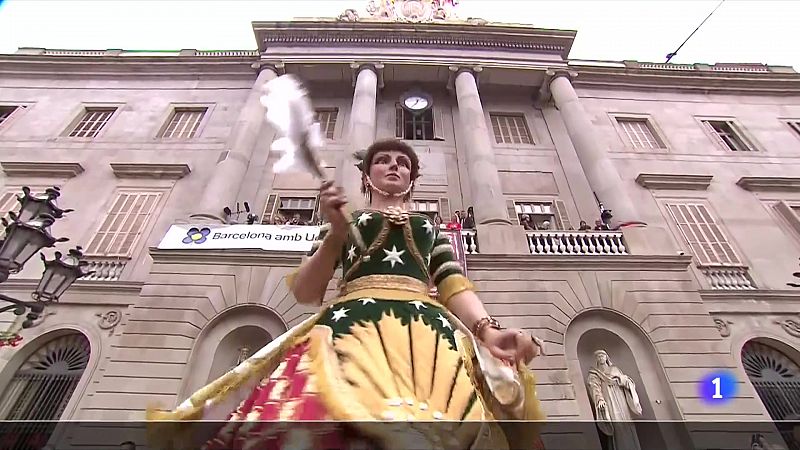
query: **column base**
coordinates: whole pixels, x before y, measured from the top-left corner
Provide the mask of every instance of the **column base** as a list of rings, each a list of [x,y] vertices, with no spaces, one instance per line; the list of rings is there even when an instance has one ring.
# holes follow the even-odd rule
[[[526,236],[523,227],[500,223],[492,224],[480,224],[476,225],[479,250],[481,254],[529,254],[530,252]]]

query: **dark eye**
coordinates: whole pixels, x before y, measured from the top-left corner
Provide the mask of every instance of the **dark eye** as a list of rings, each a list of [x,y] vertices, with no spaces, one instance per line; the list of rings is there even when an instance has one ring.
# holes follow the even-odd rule
[[[398,164],[408,168],[410,167],[410,161],[406,158],[399,158],[398,160]]]

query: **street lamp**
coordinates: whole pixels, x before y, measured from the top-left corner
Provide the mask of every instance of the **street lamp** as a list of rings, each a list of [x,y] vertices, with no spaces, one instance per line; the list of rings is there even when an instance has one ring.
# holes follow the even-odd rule
[[[21,205],[19,213],[13,211],[8,213],[10,221],[3,217],[2,222],[5,227],[5,238],[0,243],[0,283],[5,282],[11,274],[18,273],[34,254],[44,248],[52,248],[56,242],[68,242],[68,238],[55,238],[50,233],[50,228],[56,219],[63,217],[70,209],[62,210],[54,202],[60,195],[58,188],[50,188],[42,195],[31,195],[29,187],[22,187],[23,193],[17,197]],[[31,295],[33,302],[22,301],[0,293],[0,299],[11,304],[0,308],[0,313],[12,311],[17,317],[6,331],[0,331],[0,347],[7,345],[16,346],[22,338],[18,333],[22,329],[31,327],[44,310],[47,303],[54,302],[73,284],[76,279],[94,272],[83,272],[87,262],[81,260],[83,255],[79,246],[68,251],[66,256],[56,251],[54,259],[48,260],[40,253],[45,269],[35,291]]]

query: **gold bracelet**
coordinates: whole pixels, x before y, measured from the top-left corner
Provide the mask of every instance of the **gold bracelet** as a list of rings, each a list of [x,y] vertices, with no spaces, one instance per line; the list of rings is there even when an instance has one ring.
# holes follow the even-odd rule
[[[499,330],[503,329],[497,320],[491,316],[486,316],[476,321],[471,330],[475,338],[482,341],[481,335],[484,329],[488,327],[494,329]]]

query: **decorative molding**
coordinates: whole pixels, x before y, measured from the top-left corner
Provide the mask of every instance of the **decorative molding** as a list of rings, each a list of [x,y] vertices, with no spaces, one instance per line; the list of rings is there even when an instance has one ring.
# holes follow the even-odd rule
[[[754,177],[743,177],[738,180],[736,184],[742,188],[749,191],[771,191],[794,192],[800,191],[800,177]]]
[[[683,272],[687,270],[693,259],[690,255],[616,255],[612,256],[600,255],[586,255],[582,256],[572,255],[557,256],[529,255],[467,254],[467,265],[470,270],[501,270],[524,271],[557,270],[621,271],[640,271],[643,267],[657,271],[674,271]]]
[[[119,178],[136,178],[159,179],[167,179],[178,180],[189,174],[191,171],[188,164],[174,163],[110,163],[112,169],[115,175]]]
[[[66,297],[78,294],[116,294],[108,297],[106,304],[129,304],[128,300],[123,302],[111,300],[121,299],[125,296],[139,294],[143,286],[143,282],[128,282],[116,281],[112,282],[94,281],[89,281],[78,279],[73,284],[59,300],[59,304],[66,304],[71,303],[78,304],[83,302],[77,301],[69,301]],[[29,293],[34,291],[38,285],[40,280],[12,278],[3,283],[3,289],[25,292]]]
[[[788,334],[794,337],[800,338],[800,321],[793,319],[787,319],[783,320],[777,320],[773,323],[780,325],[783,330]]]
[[[371,70],[375,72],[377,79],[377,85],[379,89],[383,89],[385,87],[384,78],[384,64],[379,62],[367,62],[363,63],[357,62],[350,63],[351,75],[351,81],[352,87],[355,87],[358,75],[361,70]]]
[[[7,161],[5,162],[0,162],[3,171],[10,177],[30,177],[53,178],[72,178],[84,172],[83,166],[77,162],[33,162]]]
[[[273,71],[278,76],[286,74],[285,64],[282,62],[257,61],[250,66],[259,72],[265,69]]]
[[[722,337],[728,337],[732,334],[729,326],[733,324],[733,322],[724,319],[718,318],[714,318],[714,322]]]
[[[150,247],[149,252],[154,264],[220,265],[243,266],[297,267],[302,262],[303,252],[268,252],[256,249],[190,250],[173,250]]]
[[[639,185],[648,189],[669,190],[705,190],[709,187],[714,175],[699,175],[677,174],[656,174],[640,173],[635,180]]]
[[[122,316],[122,311],[115,309],[106,311],[105,313],[96,313],[95,315],[99,318],[97,324],[100,329],[109,331],[109,335],[113,335],[114,328],[121,322]]]

